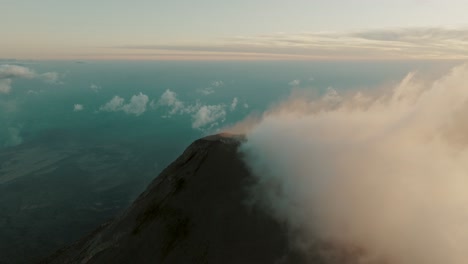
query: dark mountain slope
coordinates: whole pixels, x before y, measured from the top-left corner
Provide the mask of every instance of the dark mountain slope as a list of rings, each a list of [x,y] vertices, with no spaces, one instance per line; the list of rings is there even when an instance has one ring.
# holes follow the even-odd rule
[[[275,263],[285,261],[290,263],[287,240],[285,228],[259,209],[246,205],[247,188],[253,179],[243,162],[237,150],[241,142],[238,138],[222,135],[216,135],[197,140],[175,161],[158,176],[123,215],[103,226],[87,237],[49,257],[44,263]]]

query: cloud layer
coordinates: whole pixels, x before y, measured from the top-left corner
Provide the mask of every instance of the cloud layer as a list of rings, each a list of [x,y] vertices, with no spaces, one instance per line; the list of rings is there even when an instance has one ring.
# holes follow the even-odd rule
[[[429,27],[427,28],[405,28],[343,32],[312,32],[267,34],[252,36],[239,36],[206,43],[190,45],[170,44],[148,45],[138,45],[119,47],[131,52],[135,56],[156,56],[160,58],[177,59],[198,59],[203,58],[245,60],[254,59],[258,60],[325,59],[420,59],[468,59],[468,28]]]
[[[468,259],[468,191],[468,92],[466,85],[468,66],[464,65],[454,69],[434,82],[424,82],[411,73],[398,85],[391,90],[369,96],[360,92],[346,97],[332,90],[320,99],[308,99],[304,97],[294,97],[272,109],[259,118],[254,118],[244,124],[247,141],[242,147],[247,162],[259,181],[252,189],[252,199],[290,227],[292,244],[312,258],[319,257],[331,263],[378,263],[401,264],[425,263],[430,264],[446,263],[451,264],[466,263]]]

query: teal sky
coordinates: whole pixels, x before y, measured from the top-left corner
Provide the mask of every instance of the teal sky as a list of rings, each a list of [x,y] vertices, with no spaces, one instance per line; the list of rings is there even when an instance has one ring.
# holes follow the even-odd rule
[[[263,0],[216,1],[212,0],[187,1],[111,0],[92,1],[88,0],[76,1],[56,0],[0,0],[0,30],[2,37],[0,44],[0,58],[37,59],[239,59],[383,59],[387,58],[430,59],[464,59],[468,54],[468,17],[465,12],[468,8],[468,1],[395,0],[391,1],[361,0],[348,1],[340,0],[291,1]]]

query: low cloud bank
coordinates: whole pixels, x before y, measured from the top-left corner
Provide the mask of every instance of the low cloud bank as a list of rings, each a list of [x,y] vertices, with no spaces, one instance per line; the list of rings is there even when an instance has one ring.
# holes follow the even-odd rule
[[[246,133],[247,141],[241,146],[248,165],[257,177],[258,183],[251,188],[252,199],[279,220],[287,224],[291,232],[291,244],[312,259],[319,257],[328,263],[455,264],[468,262],[468,159],[468,89],[466,83],[468,66],[464,65],[455,68],[432,83],[419,80],[415,74],[410,74],[395,87],[377,94],[356,93],[352,95],[342,95],[331,88],[323,98],[310,99],[294,97],[258,117],[253,117],[231,129],[230,131]]]

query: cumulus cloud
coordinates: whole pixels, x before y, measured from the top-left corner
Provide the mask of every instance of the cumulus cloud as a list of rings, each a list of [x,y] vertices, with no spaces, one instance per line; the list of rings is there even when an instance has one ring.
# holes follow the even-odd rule
[[[178,99],[177,93],[168,89],[161,96],[157,103],[151,103],[158,107],[165,106],[170,110],[161,117],[168,118],[174,115],[191,115],[192,121],[192,128],[204,131],[211,129],[216,126],[225,121],[227,109],[232,109],[232,111],[236,108],[238,101],[236,96],[229,107],[225,104],[207,105],[203,104],[198,101],[190,104],[184,102]]]
[[[224,122],[226,115],[225,106],[223,105],[202,105],[198,110],[192,117],[193,118],[192,122],[192,126],[193,128],[198,129],[206,126],[210,124],[211,125],[213,125],[218,121]]]
[[[238,102],[238,98],[236,97],[234,97],[232,102],[230,106],[230,110],[233,111],[236,109]]]
[[[85,107],[81,104],[74,104],[74,106],[73,111],[76,112],[82,111],[84,108]]]
[[[12,80],[10,79],[0,79],[0,93],[4,93],[6,94],[10,92],[11,90],[11,86]]]
[[[199,88],[198,92],[204,95],[209,95],[215,92],[214,88],[212,87],[208,87],[200,89]]]
[[[148,96],[140,92],[141,93],[137,95],[133,95],[128,104],[123,105],[122,109],[125,113],[129,114],[133,114],[137,116],[141,115],[142,114],[146,111],[146,107],[149,100]]]
[[[112,112],[120,111],[122,109],[125,99],[121,97],[117,96],[114,96],[111,100],[104,105],[100,107],[100,109],[101,111]]]
[[[161,96],[158,102],[157,101],[157,106],[164,106],[169,107],[169,115],[173,115],[184,111],[184,103],[180,100],[178,99],[177,94],[169,89],[167,89]]]
[[[51,83],[57,83],[59,80],[59,74],[55,72],[46,72],[48,73],[43,73],[36,76],[46,82]]]
[[[46,82],[52,83],[56,83],[59,79],[58,73],[54,72],[48,72],[40,74],[35,72],[35,71],[26,67],[22,66],[6,64],[2,64],[0,67],[0,93],[6,94],[10,92],[12,87],[11,86],[13,79],[39,79]]]
[[[251,189],[252,199],[278,219],[288,224],[291,232],[291,245],[303,251],[305,255],[314,254],[314,258],[321,258],[327,263],[366,263],[411,264],[415,263],[438,264],[442,263],[455,264],[468,263],[468,221],[468,120],[468,92],[466,85],[468,66],[464,65],[455,68],[435,81],[419,80],[416,75],[410,74],[391,90],[372,95],[361,92],[345,96],[330,89],[323,98],[313,99],[293,97],[257,118],[248,120],[249,125],[244,126],[247,140],[241,147],[248,165],[257,177],[257,182]]]
[[[137,116],[143,114],[146,110],[149,99],[148,96],[140,92],[138,95],[133,95],[130,100],[129,104],[125,104],[125,99],[119,96],[115,96],[108,102],[104,105],[100,107],[100,111],[113,112],[123,111],[128,114],[133,114]]]
[[[35,72],[28,68],[23,66],[4,64],[0,66],[0,79],[10,78],[8,79],[16,78],[20,78],[31,79],[36,77],[37,75]]]
[[[213,87],[220,87],[224,86],[224,82],[219,80],[214,80],[216,81],[212,81],[211,84]]]
[[[216,80],[211,82],[209,87],[202,88],[197,90],[200,93],[204,95],[209,95],[214,93],[216,88],[218,88],[224,86],[224,82],[219,80]]]
[[[99,91],[102,87],[96,84],[91,84],[90,87],[91,90],[95,92],[99,92]]]

